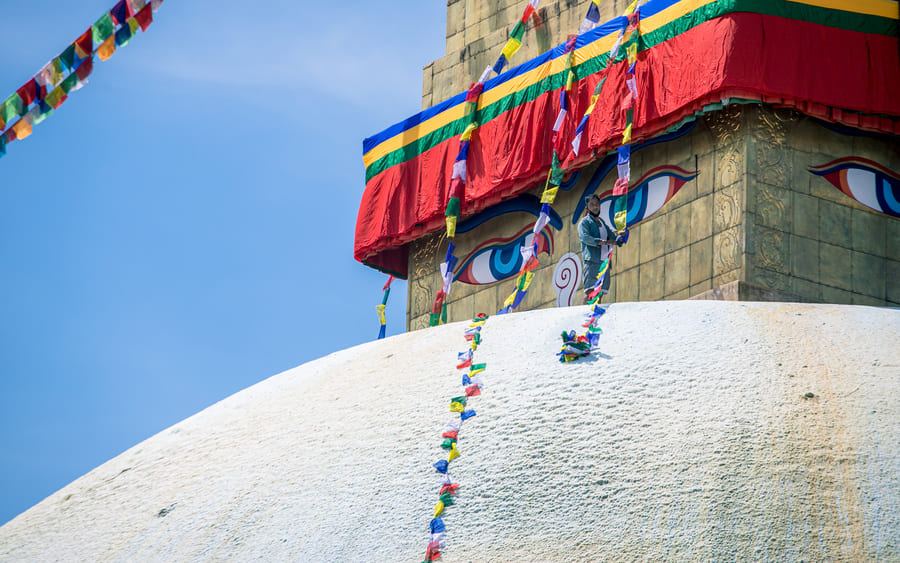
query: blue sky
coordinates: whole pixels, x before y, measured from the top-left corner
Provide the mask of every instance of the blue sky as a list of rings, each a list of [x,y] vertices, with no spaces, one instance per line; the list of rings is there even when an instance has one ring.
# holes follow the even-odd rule
[[[0,166],[0,525],[73,480],[143,440],[239,390],[296,365],[375,338],[379,325],[374,310],[387,277],[352,260],[354,226],[364,185],[361,140],[420,110],[422,66],[444,55],[446,1],[308,3],[279,0],[265,3],[167,0],[149,28],[105,62],[97,61],[88,85],[75,93],[27,139],[10,144]],[[6,98],[116,3],[112,0],[49,1],[37,8],[26,0],[3,0],[4,46],[0,53],[0,96]],[[406,283],[395,282],[388,306],[388,335],[404,332]]]

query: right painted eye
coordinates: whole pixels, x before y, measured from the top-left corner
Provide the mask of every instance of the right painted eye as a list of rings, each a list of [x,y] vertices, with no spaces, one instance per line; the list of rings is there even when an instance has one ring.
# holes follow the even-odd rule
[[[900,176],[884,167],[870,160],[857,157],[845,157],[820,166],[812,166],[807,169],[812,173],[823,177],[841,191],[863,205],[878,212],[895,217],[900,217]]]
[[[637,224],[653,215],[680,190],[683,185],[697,176],[699,172],[687,172],[676,166],[667,165],[654,168],[647,173],[627,192],[627,224],[631,226]],[[615,224],[614,218],[615,214],[614,204],[619,197],[611,195],[611,190],[601,194],[601,207],[600,216],[609,228]]]

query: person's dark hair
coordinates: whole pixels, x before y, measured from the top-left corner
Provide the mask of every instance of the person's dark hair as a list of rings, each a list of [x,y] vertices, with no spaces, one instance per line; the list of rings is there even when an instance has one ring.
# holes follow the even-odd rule
[[[588,196],[584,199],[585,205],[593,199],[600,201],[600,197],[596,194],[592,194]]]

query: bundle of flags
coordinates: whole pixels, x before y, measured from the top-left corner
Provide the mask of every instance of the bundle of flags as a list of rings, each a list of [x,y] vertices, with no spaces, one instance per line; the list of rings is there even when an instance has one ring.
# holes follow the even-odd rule
[[[473,132],[479,127],[476,119],[478,101],[487,81],[493,73],[499,74],[510,59],[521,47],[527,21],[535,12],[541,0],[529,0],[521,17],[511,32],[510,36],[497,61],[493,66],[486,67],[478,81],[471,84],[466,96],[465,114],[468,122],[460,138],[460,148],[453,166],[447,204],[445,212],[446,234],[450,242],[445,260],[442,264],[441,271],[444,282],[441,290],[436,294],[430,317],[430,326],[435,326],[447,321],[446,303],[453,281],[453,271],[458,261],[453,254],[456,225],[460,216],[461,203],[465,196],[466,168],[469,147]]]
[[[379,334],[377,339],[381,339],[385,338],[386,332],[386,323],[385,310],[390,292],[390,285],[394,279],[394,275],[390,275],[388,280],[383,287],[383,299],[381,304],[376,306],[376,312],[379,318],[380,326]]]
[[[457,370],[466,370],[461,378],[464,394],[450,399],[449,411],[458,414],[459,418],[452,418],[442,430],[440,447],[447,452],[447,459],[441,459],[432,465],[441,476],[439,491],[432,518],[429,525],[430,535],[425,557],[426,562],[434,561],[441,556],[440,549],[444,547],[446,535],[446,527],[442,517],[447,507],[454,505],[454,498],[460,486],[452,481],[449,473],[450,463],[460,456],[458,445],[459,434],[463,422],[475,416],[475,411],[468,406],[468,399],[480,395],[484,384],[480,374],[487,368],[485,363],[473,363],[474,354],[481,341],[481,331],[488,317],[484,314],[479,314],[471,322],[463,334],[469,344],[466,350],[458,354]]]
[[[32,132],[32,127],[48,117],[65,102],[69,94],[85,85],[92,71],[95,54],[102,62],[109,59],[117,48],[127,44],[139,28],[145,32],[163,0],[120,0],[60,54],[42,67],[40,71],[4,100],[0,106],[0,156],[5,155],[7,143],[28,137]]]

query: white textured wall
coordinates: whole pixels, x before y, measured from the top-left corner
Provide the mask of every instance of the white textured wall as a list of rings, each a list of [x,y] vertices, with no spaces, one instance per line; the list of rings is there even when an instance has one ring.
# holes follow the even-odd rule
[[[479,415],[463,424],[459,442],[462,456],[451,464],[451,473],[462,486],[457,502],[444,513],[449,537],[441,561],[732,560],[899,560],[900,548],[900,311],[870,307],[689,301],[617,304],[602,319],[601,356],[569,365],[555,361],[560,330],[579,327],[584,307],[537,311],[489,319],[475,360],[486,362],[484,394],[469,401]],[[153,437],[89,473],[0,528],[0,560],[83,560],[246,559],[322,561],[422,561],[439,480],[430,464],[442,457],[440,431],[449,419],[448,398],[461,393],[455,355],[465,347],[460,323],[355,347],[270,378]]]

